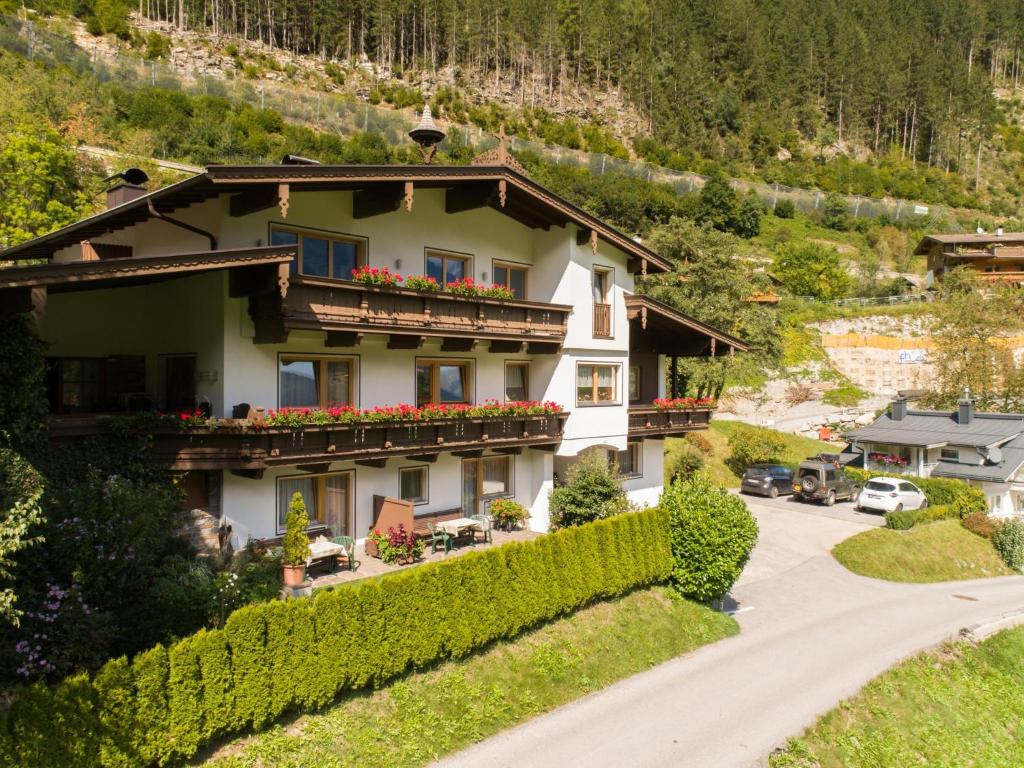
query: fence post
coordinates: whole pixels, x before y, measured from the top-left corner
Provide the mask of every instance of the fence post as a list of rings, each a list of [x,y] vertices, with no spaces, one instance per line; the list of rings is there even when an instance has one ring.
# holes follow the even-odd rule
[[[778,196],[778,183],[776,182],[773,186],[772,207],[773,212],[776,208]]]
[[[819,206],[821,195],[820,191],[816,191],[814,199],[814,210],[817,210]]]

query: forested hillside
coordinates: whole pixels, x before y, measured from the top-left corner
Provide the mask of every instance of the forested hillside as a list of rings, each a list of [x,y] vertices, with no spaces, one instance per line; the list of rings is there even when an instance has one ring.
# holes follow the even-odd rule
[[[410,78],[414,72],[453,68],[465,82],[479,77],[504,84],[510,107],[544,107],[558,102],[559,94],[580,84],[620,93],[643,117],[647,130],[628,138],[632,151],[661,164],[705,172],[716,168],[794,185],[974,205],[989,199],[990,176],[1004,175],[998,153],[1024,143],[1012,119],[997,105],[996,89],[1014,90],[1021,82],[1022,0],[978,0],[973,2],[872,0],[649,0],[645,1],[435,0],[143,0],[33,0],[27,4],[45,12],[71,12],[88,21],[91,31],[132,36],[126,14],[167,21],[178,28],[261,41],[274,48],[343,62],[372,61],[379,74]],[[1003,211],[1015,211],[1020,181],[1013,173],[993,190]],[[511,126],[528,134],[529,124]],[[447,99],[458,114],[458,99]]]

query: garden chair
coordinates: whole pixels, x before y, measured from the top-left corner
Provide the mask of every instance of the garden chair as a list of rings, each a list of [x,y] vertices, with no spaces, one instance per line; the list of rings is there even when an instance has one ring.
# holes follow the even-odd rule
[[[492,540],[492,518],[488,515],[480,514],[470,516],[470,518],[479,523],[480,527],[479,529],[483,535],[483,539],[485,543],[490,543]],[[473,534],[475,540],[475,531]]]
[[[438,527],[433,522],[428,522],[427,527],[431,537],[431,553],[436,552],[439,545],[443,547],[446,554],[451,551],[453,544],[451,535],[443,529]]]
[[[339,536],[331,539],[332,543],[344,546],[346,555],[339,555],[335,556],[335,566],[337,566],[337,562],[343,558],[345,559],[348,570],[353,572],[356,568],[356,562],[354,558],[355,548],[355,540],[349,536]]]

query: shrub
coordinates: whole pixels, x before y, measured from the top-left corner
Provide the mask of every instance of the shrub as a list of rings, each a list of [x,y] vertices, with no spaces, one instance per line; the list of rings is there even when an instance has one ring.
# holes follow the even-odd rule
[[[704,435],[698,432],[690,432],[684,437],[684,442],[698,451],[705,456],[710,456],[713,452],[713,446],[710,440]]]
[[[886,512],[884,516],[886,527],[895,530],[908,530],[913,527],[917,522],[915,510],[903,510],[899,511],[894,511]]]
[[[796,210],[793,201],[786,199],[779,199],[775,204],[773,212],[776,217],[783,219],[791,219],[795,217],[795,212]]]
[[[290,501],[286,521],[286,531],[282,542],[283,552],[283,564],[290,566],[297,566],[305,564],[310,555],[310,548],[307,530],[309,523],[309,518],[303,498],[300,492],[296,491]]]
[[[1024,520],[1007,520],[996,525],[992,538],[993,545],[1006,564],[1013,569],[1020,570],[1024,567]]]
[[[503,530],[512,530],[517,527],[529,517],[529,512],[524,506],[511,499],[496,499],[489,504],[488,511],[495,526]]]
[[[10,743],[17,764],[43,768],[142,766],[188,757],[214,737],[263,725],[287,712],[325,704],[342,692],[382,683],[409,670],[468,653],[599,599],[619,596],[635,588],[668,579],[673,569],[667,514],[658,508],[552,533],[537,540],[506,545],[317,593],[314,598],[289,600],[244,607],[230,616],[224,630],[203,630],[168,647],[158,646],[129,663],[123,657],[109,662],[92,680],[83,675],[65,681],[52,696],[43,684],[12,692],[13,705],[5,721],[0,718],[0,750]]]
[[[729,436],[730,455],[726,462],[730,469],[737,475],[742,475],[750,465],[762,463],[777,463],[783,458],[785,451],[785,442],[781,434],[773,430],[767,429],[757,429],[746,427],[739,427]]]
[[[973,512],[963,518],[962,523],[963,527],[975,534],[984,538],[991,539],[995,533],[996,523],[986,512]]]
[[[680,481],[685,481],[703,469],[705,465],[705,461],[702,455],[691,448],[687,447],[672,458],[667,469],[667,477],[669,482]]]
[[[615,514],[625,496],[614,468],[610,467],[604,453],[598,449],[584,453],[568,470],[565,484],[556,487],[550,494],[549,503],[552,530],[583,524]]]
[[[698,474],[685,483],[673,482],[662,496],[661,507],[668,513],[673,564],[672,577],[675,588],[684,596],[705,603],[723,597],[737,580],[757,540],[759,527],[743,501],[723,488],[715,485],[704,475]]]

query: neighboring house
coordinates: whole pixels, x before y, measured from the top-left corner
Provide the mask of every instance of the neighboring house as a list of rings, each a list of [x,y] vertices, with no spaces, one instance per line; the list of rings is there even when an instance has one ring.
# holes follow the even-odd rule
[[[973,402],[966,398],[960,402],[957,412],[944,412],[908,410],[906,400],[900,399],[893,402],[889,410],[870,425],[850,432],[851,447],[846,450],[858,453],[867,469],[880,472],[905,472],[924,477],[932,476],[960,479],[980,488],[985,493],[992,515],[1024,514],[1024,414],[977,413]]]
[[[992,233],[929,235],[924,237],[915,249],[915,255],[927,256],[927,269],[926,283],[929,288],[942,280],[946,272],[958,266],[966,266],[978,272],[982,282],[993,282],[1024,283],[1024,233],[1006,233],[999,229]]]
[[[110,190],[108,210],[0,253],[0,261],[46,260],[0,270],[0,309],[34,313],[48,349],[48,387],[54,437],[100,431],[116,412],[201,410],[213,418],[240,420],[183,430],[153,428],[153,457],[181,475],[192,507],[208,510],[230,528],[233,546],[282,534],[288,498],[303,492],[315,525],[363,538],[372,522],[375,495],[414,501],[417,516],[461,508],[466,515],[485,511],[491,499],[511,496],[529,509],[532,529],[548,528],[548,492],[581,452],[595,447],[616,456],[631,500],[654,505],[663,487],[663,437],[707,427],[711,409],[657,410],[652,401],[673,393],[666,374],[669,356],[706,356],[746,349],[743,342],[634,292],[634,275],[670,270],[671,265],[649,249],[535,183],[502,151],[468,166],[326,166],[291,157],[278,166],[211,166],[194,177],[149,193],[137,183],[122,183]],[[565,407],[563,415],[442,418],[417,426],[361,421],[344,426],[257,429],[247,418],[285,407],[351,406],[359,409],[431,403],[477,404],[489,401],[553,401]],[[349,279],[363,265],[450,282],[463,277],[512,287],[513,301],[398,288],[371,287]]]

